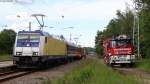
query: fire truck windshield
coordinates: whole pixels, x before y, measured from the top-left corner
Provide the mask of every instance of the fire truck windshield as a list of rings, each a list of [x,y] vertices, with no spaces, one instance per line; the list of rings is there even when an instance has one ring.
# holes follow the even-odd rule
[[[118,40],[112,40],[112,47],[128,47],[129,44],[131,44],[131,39],[120,39]]]

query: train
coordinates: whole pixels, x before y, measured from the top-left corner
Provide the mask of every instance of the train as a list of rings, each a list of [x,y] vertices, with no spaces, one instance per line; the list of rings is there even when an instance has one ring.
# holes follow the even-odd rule
[[[103,47],[104,59],[104,63],[107,65],[112,65],[110,66],[119,65],[124,66],[126,65],[133,66],[135,62],[136,58],[135,50],[135,46],[132,44],[132,40],[130,36],[126,35],[116,35],[118,36],[114,36],[107,38],[103,39],[102,43]]]
[[[20,31],[17,33],[14,47],[13,52],[13,63],[18,67],[23,68],[34,67],[38,67],[45,66],[43,65],[49,66],[50,63],[54,63],[62,61],[66,61],[76,59],[80,59],[84,57],[85,58],[86,56],[85,49],[72,43],[66,41],[59,38],[57,38],[53,36],[46,32],[44,32],[40,30],[31,31],[27,31],[23,30],[24,31]]]

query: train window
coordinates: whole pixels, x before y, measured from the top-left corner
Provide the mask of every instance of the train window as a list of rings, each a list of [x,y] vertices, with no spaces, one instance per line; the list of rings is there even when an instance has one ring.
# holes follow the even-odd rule
[[[47,43],[47,37],[45,37],[45,43]]]

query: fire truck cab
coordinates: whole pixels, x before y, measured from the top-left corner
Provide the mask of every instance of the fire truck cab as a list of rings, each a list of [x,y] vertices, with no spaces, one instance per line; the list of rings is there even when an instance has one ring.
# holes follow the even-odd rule
[[[134,46],[133,46],[131,38],[130,38],[126,35],[121,35],[114,37],[114,36],[110,38],[105,39],[103,42],[104,58],[104,63],[107,64],[111,65],[118,64],[131,64],[135,62]]]

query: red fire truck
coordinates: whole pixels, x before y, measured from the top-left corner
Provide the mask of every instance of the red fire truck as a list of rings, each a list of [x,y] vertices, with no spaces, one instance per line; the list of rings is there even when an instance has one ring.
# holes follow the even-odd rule
[[[112,65],[110,66],[117,64],[118,64],[122,65],[127,64],[131,65],[134,64],[135,60],[135,49],[131,41],[132,41],[130,37],[126,35],[120,35],[116,36],[113,36],[109,38],[104,39],[103,42],[104,59],[104,63],[108,65]]]

